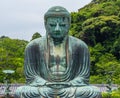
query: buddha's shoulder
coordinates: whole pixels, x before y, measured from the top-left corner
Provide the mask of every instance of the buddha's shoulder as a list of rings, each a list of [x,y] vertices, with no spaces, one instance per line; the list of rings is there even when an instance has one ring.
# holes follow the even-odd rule
[[[41,38],[37,38],[31,41],[27,44],[26,48],[30,47],[41,46],[46,42],[46,37],[39,37]]]
[[[86,43],[80,39],[77,38],[72,36],[69,36],[70,42],[71,45],[76,46],[82,46],[87,48],[88,47]]]

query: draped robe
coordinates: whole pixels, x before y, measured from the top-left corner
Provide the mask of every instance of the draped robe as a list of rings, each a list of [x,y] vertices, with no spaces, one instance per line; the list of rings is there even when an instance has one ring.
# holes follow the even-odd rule
[[[23,94],[23,98],[33,98],[34,95],[34,98],[43,98],[39,96],[42,96],[41,92],[37,89],[40,87],[42,88],[44,86],[49,82],[57,83],[61,82],[67,84],[65,83],[69,83],[71,84],[70,87],[62,88],[64,93],[60,93],[62,97],[59,98],[100,98],[102,97],[97,97],[95,96],[100,96],[100,94],[99,90],[95,87],[89,86],[90,67],[90,60],[89,51],[87,46],[82,40],[69,36],[68,39],[67,47],[65,47],[66,49],[67,68],[64,74],[65,75],[62,75],[57,78],[53,76],[52,75],[48,67],[49,63],[49,58],[48,43],[49,43],[46,37],[39,38],[32,41],[28,44],[25,50],[25,60],[24,71],[26,78],[26,86],[18,88],[18,89],[16,92],[16,96],[20,96],[20,94]],[[48,98],[53,98],[53,96],[47,92],[49,97],[45,96],[43,97]],[[68,91],[69,93],[67,97],[67,95]],[[86,94],[84,93],[87,92]],[[54,88],[53,90],[55,90]],[[85,88],[85,92],[84,90]],[[52,97],[50,97],[51,95]],[[57,98],[56,96],[55,98]],[[59,94],[59,91],[58,92]]]

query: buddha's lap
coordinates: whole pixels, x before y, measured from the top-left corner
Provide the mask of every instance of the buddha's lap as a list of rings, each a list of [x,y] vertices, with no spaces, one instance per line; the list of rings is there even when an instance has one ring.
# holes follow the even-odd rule
[[[39,89],[44,89],[46,92],[47,89],[55,91],[59,91],[58,92],[62,90],[73,92],[72,91],[74,92],[75,91],[77,92],[75,93],[86,92],[88,93],[89,92],[94,92],[92,93],[97,92],[95,93],[99,92],[99,89],[97,87],[93,86],[85,86],[79,87],[81,86],[73,87],[67,87],[58,89],[54,89],[49,87],[46,87],[42,86],[44,87],[40,86],[42,87],[36,86],[38,87],[32,86],[22,86],[18,88],[17,91],[17,92],[21,93],[19,92],[24,93],[28,93],[32,92],[35,93],[39,93]]]

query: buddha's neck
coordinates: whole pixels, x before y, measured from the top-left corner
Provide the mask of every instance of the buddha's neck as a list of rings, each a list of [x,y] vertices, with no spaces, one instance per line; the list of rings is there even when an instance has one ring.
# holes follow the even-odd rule
[[[57,38],[55,39],[49,37],[48,39],[48,43],[51,44],[53,44],[54,47],[59,47],[64,44],[65,45],[68,40],[68,36],[65,37],[60,39]]]

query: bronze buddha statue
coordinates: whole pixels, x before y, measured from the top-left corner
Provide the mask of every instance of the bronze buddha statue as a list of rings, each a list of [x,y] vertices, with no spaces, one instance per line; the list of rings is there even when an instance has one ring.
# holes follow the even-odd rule
[[[98,88],[93,86],[89,85],[90,67],[90,60],[89,51],[87,45],[81,40],[74,37],[68,35],[69,30],[71,21],[70,13],[64,8],[59,6],[55,6],[55,7],[50,8],[46,13],[44,17],[45,23],[46,32],[46,36],[44,37],[38,38],[30,42],[27,46],[25,50],[25,56],[24,71],[26,78],[26,85],[24,86],[19,87],[16,92],[16,98],[101,98],[101,94]]]

